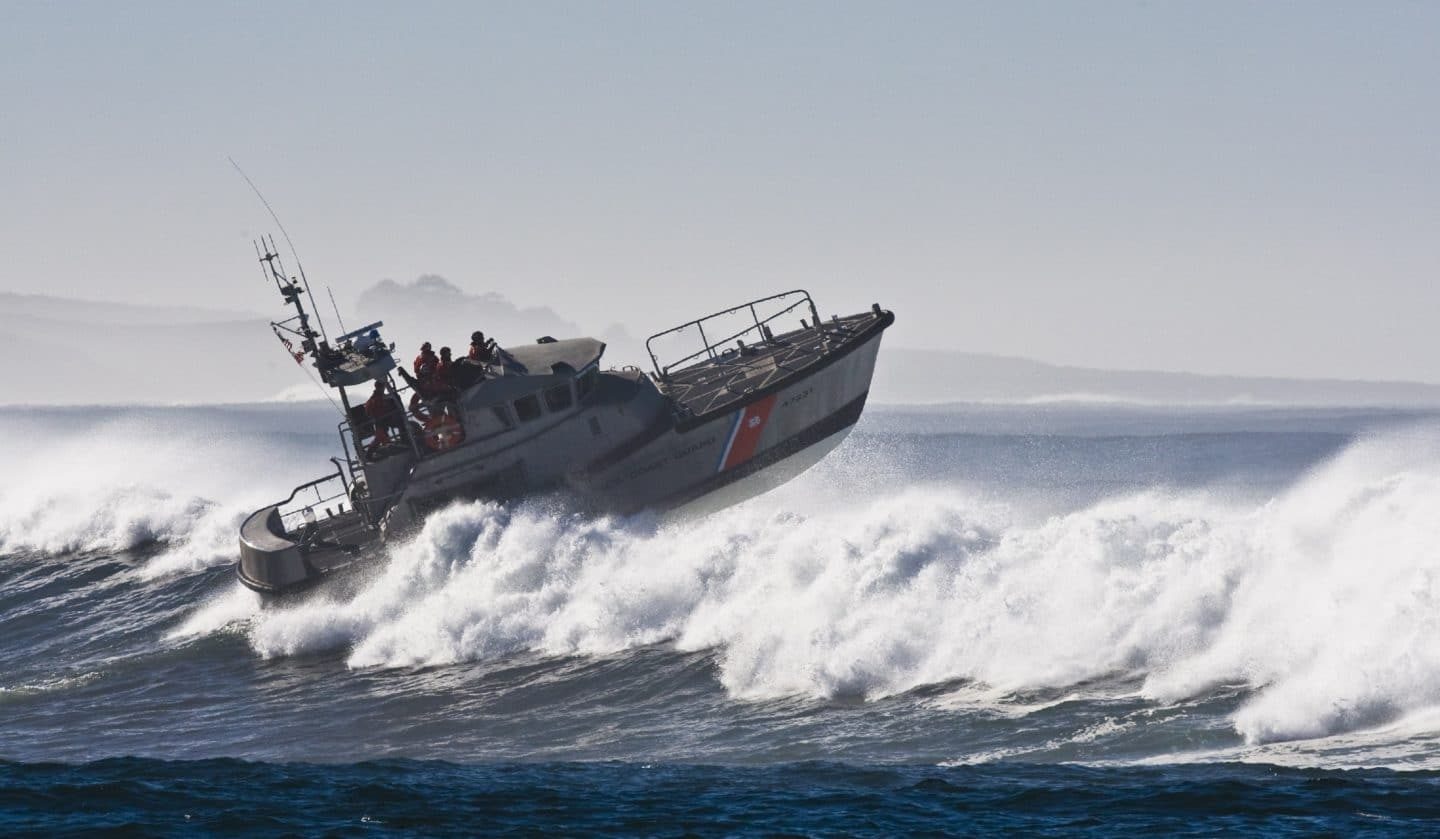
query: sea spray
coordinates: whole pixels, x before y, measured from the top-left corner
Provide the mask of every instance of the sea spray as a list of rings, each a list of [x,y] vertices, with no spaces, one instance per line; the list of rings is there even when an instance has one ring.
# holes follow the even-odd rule
[[[96,408],[88,409],[38,409],[28,412],[0,411],[0,461],[5,467],[5,484],[0,489],[0,554],[35,552],[57,556],[75,552],[123,551],[162,542],[170,549],[151,563],[150,575],[186,572],[232,561],[239,517],[267,502],[276,500],[331,454],[336,438],[290,431],[268,431],[247,414],[217,409]],[[287,421],[282,416],[271,422],[283,427]]]
[[[1436,453],[1424,428],[1360,440],[1311,426],[1331,420],[1225,412],[1223,433],[1177,431],[1165,416],[1047,407],[1079,432],[1030,435],[1035,409],[945,409],[943,429],[917,431],[882,410],[810,474],[741,508],[678,524],[650,517],[590,519],[550,503],[460,504],[439,512],[412,540],[390,544],[353,580],[268,604],[238,584],[231,568],[235,517],[286,494],[334,450],[333,417],[294,406],[282,409],[71,410],[0,413],[0,461],[25,480],[6,485],[0,524],[38,511],[55,544],[133,545],[132,549],[48,552],[24,546],[0,556],[0,702],[7,709],[0,748],[14,759],[76,761],[121,754],[333,762],[377,758],[625,760],[743,763],[803,760],[1124,764],[1246,760],[1309,766],[1433,767],[1440,726],[1430,656]]]
[[[816,696],[876,699],[959,679],[1000,695],[1128,674],[1141,677],[1144,694],[1165,705],[1224,684],[1248,684],[1255,693],[1234,716],[1235,729],[1252,742],[1319,736],[1371,726],[1440,705],[1440,647],[1435,605],[1440,595],[1440,523],[1430,513],[1440,502],[1440,460],[1383,457],[1405,442],[1387,438],[1362,442],[1282,495],[1258,506],[1209,491],[1131,493],[1033,523],[963,492],[919,488],[795,515],[757,502],[694,522],[661,525],[652,519],[590,519],[533,507],[461,503],[433,515],[413,542],[392,547],[390,561],[355,598],[341,602],[322,600],[264,613],[251,628],[251,645],[265,657],[343,648],[352,668],[403,667],[489,660],[514,654],[596,655],[667,641],[682,650],[716,649],[722,685],[734,697]]]
[[[183,537],[209,506],[204,499],[176,497],[156,487],[130,486],[54,495],[44,494],[21,497],[18,492],[0,496],[0,507],[4,512],[0,525],[0,552],[11,553],[33,551],[56,555],[76,552],[121,551],[157,541],[166,541]]]
[[[1432,514],[1440,502],[1440,459],[1433,433],[1418,429],[1361,441],[1256,513],[1245,535],[1250,559],[1228,607],[1222,629],[1205,649],[1152,676],[1146,690],[1160,699],[1195,693],[1219,682],[1241,681],[1261,688],[1235,715],[1236,728],[1251,742],[1318,737],[1382,724],[1440,705],[1440,521]]]
[[[1018,463],[1036,474],[1080,475],[1081,465],[1019,458],[1032,444],[989,451],[989,438],[857,437],[807,478],[739,508],[696,521],[668,525],[651,517],[590,519],[543,504],[459,504],[434,515],[414,540],[390,546],[357,596],[320,591],[308,601],[265,608],[249,593],[206,600],[165,634],[175,640],[238,630],[267,658],[330,651],[364,671],[531,656],[604,655],[665,643],[683,650],[713,650],[718,681],[730,697],[883,698],[937,684],[1004,707],[1028,693],[1095,683],[1125,685],[1162,708],[1238,690],[1233,729],[1254,744],[1315,737],[1338,743],[1355,732],[1422,729],[1440,707],[1439,673],[1440,527],[1440,447],[1435,430],[1417,426],[1370,437],[1259,502],[1243,456],[1283,449],[1248,438],[1168,438],[1140,448],[1144,457],[1217,455],[1240,479],[1217,487],[1127,489],[1037,514],[1020,499],[1044,492],[1031,481],[964,489],[968,464]],[[11,479],[0,495],[0,552],[68,562],[76,551],[112,552],[162,542],[133,576],[148,587],[233,562],[234,528],[246,511],[282,496],[333,448],[333,433],[294,436],[289,415],[256,421],[205,408],[154,417],[155,411],[58,412],[56,421],[6,415],[0,451]],[[1118,443],[1064,438],[1052,451],[1094,460],[1108,450],[1139,458]],[[1320,447],[1291,437],[1297,458]],[[1115,470],[1119,479],[1152,460]]]

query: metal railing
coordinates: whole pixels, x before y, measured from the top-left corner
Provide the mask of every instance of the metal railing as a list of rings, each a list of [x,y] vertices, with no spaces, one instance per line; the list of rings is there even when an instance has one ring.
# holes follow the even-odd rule
[[[795,289],[755,300],[723,310],[652,335],[646,341],[646,348],[651,360],[657,378],[663,380],[668,378],[670,370],[707,354],[710,361],[717,358],[716,348],[738,340],[753,332],[761,336],[762,340],[768,340],[770,336],[766,325],[802,306],[807,306],[811,316],[811,326],[818,326],[820,317],[807,290]],[[655,340],[692,328],[698,329],[702,349],[662,366],[651,345]],[[732,315],[748,310],[753,324],[725,337],[711,341],[705,333],[705,324],[716,319]],[[757,305],[797,297],[797,299],[762,319],[756,309]]]
[[[350,485],[338,460],[332,457],[331,461],[336,467],[335,471],[312,481],[295,487],[287,498],[276,505],[280,512],[282,525],[287,533],[293,532],[297,523],[308,522],[305,518],[306,511],[310,511],[312,517],[318,518],[314,512],[318,508],[324,510],[327,518],[344,512],[345,503],[350,500]],[[340,482],[339,492],[328,490],[322,491],[322,487],[336,481]],[[315,494],[314,501],[304,497],[297,503],[296,498],[307,489]],[[322,506],[331,503],[338,503],[337,507],[332,509]],[[287,511],[284,508],[296,505]],[[328,496],[324,492],[332,492]]]
[[[374,436],[376,427],[383,426],[387,431],[396,430],[397,442],[407,447],[418,460],[439,453],[426,445],[416,435],[423,433],[424,424],[429,415],[409,409],[403,395],[415,391],[407,384],[393,389],[393,395],[397,403],[391,411],[379,417],[367,417],[364,425],[357,429],[349,418],[338,423],[337,430],[349,464],[352,482],[356,467],[362,462],[372,462],[363,443],[364,438]],[[464,410],[458,400],[439,400],[426,403],[426,411],[449,410],[461,429],[464,429]],[[351,439],[356,444],[353,455],[350,446]]]
[[[348,501],[368,526],[376,526],[379,513],[389,509],[391,503],[403,494],[403,489],[378,497],[370,496],[367,486],[362,494],[355,494],[356,483],[345,476],[346,465],[337,458],[330,458],[337,471],[296,487],[287,498],[274,505],[279,509],[282,526],[286,534],[298,533],[311,522],[305,515],[307,509],[313,515],[315,524],[346,513],[346,504]],[[341,485],[341,491],[321,490],[329,483],[338,480]],[[315,498],[300,497],[306,490],[313,492]]]

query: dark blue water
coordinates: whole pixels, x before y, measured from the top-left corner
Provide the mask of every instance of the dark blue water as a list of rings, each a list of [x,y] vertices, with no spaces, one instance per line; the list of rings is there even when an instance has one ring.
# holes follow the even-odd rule
[[[1301,770],[1226,764],[1117,770],[1067,766],[1004,765],[983,767],[855,766],[827,763],[734,767],[605,763],[460,765],[439,762],[381,761],[345,765],[257,764],[228,759],[177,763],[121,757],[82,765],[0,764],[0,830],[49,834],[106,830],[172,835],[279,833],[365,835],[755,835],[1114,835],[1135,832],[1181,836],[1247,835],[1419,835],[1440,829],[1440,777],[1433,773]]]
[[[0,830],[46,832],[129,828],[149,833],[320,832],[892,835],[898,833],[1424,833],[1431,828],[1440,739],[1440,440],[1433,417],[1401,412],[983,406],[869,413],[848,443],[803,478],[755,502],[702,520],[584,519],[551,500],[505,508],[469,503],[438,512],[414,541],[394,546],[357,589],[266,607],[235,583],[230,566],[238,517],[325,468],[334,418],[313,408],[4,411],[0,451],[10,479],[0,496],[0,761]]]

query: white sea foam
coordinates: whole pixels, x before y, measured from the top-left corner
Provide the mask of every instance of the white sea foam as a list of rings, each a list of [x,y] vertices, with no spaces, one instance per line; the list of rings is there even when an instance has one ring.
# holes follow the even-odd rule
[[[1138,492],[1034,523],[954,489],[914,488],[885,497],[819,505],[778,503],[773,496],[696,522],[663,526],[649,520],[587,520],[536,509],[462,503],[432,516],[414,541],[393,548],[390,561],[357,597],[264,612],[250,628],[251,645],[265,657],[344,649],[354,667],[403,667],[489,659],[514,653],[597,654],[668,640],[682,649],[718,649],[722,684],[732,695],[748,699],[790,695],[880,697],[957,679],[971,680],[993,696],[1129,673],[1143,677],[1143,694],[1159,704],[1179,702],[1225,684],[1249,684],[1254,692],[1233,717],[1236,730],[1254,744],[1372,728],[1440,705],[1440,453],[1435,436],[1414,431],[1361,442],[1264,505],[1229,500],[1214,493]]]
[[[1235,715],[1236,728],[1251,742],[1309,738],[1378,725],[1440,704],[1440,518],[1433,514],[1440,501],[1440,450],[1433,435],[1415,431],[1362,442],[1317,471],[1283,497],[1251,515],[1234,552],[1245,560],[1232,571],[1235,583],[1225,605],[1223,620],[1203,649],[1153,674],[1147,690],[1160,699],[1194,693],[1211,683],[1242,680],[1265,687]]]
[[[96,409],[101,418],[90,420],[77,410],[40,420],[9,414],[0,418],[0,463],[5,463],[5,482],[0,488],[0,554],[24,551],[59,555],[79,551],[121,551],[156,542],[168,546],[148,563],[141,573],[152,577],[234,561],[236,528],[242,514],[285,490],[294,459],[281,456],[264,442],[214,434],[205,424],[210,415],[204,411],[173,415],[155,412]]]
[[[816,480],[798,482],[747,505],[696,521],[667,525],[648,518],[589,520],[534,506],[458,505],[434,515],[353,598],[260,611],[248,592],[204,605],[177,633],[194,636],[244,622],[255,650],[268,657],[342,649],[354,667],[396,667],[491,659],[515,653],[602,654],[667,640],[685,650],[716,649],[724,688],[741,699],[797,695],[875,698],[961,679],[980,700],[1004,704],[1011,693],[1130,674],[1148,698],[1164,706],[1204,695],[1218,685],[1249,685],[1252,693],[1233,716],[1234,729],[1255,746],[1394,728],[1395,721],[1440,719],[1440,463],[1440,438],[1432,431],[1413,429],[1361,441],[1263,505],[1204,491],[1134,493],[1041,519],[956,487],[947,475],[925,476],[935,484],[876,495]],[[238,517],[292,485],[265,442],[216,439],[202,427],[152,427],[122,414],[73,434],[6,427],[0,446],[8,480],[0,492],[0,551],[118,550],[157,540],[167,546],[139,572],[152,578],[231,561]],[[851,445],[847,459],[876,456]]]
[[[260,613],[262,604],[260,596],[236,582],[233,586],[212,597],[193,612],[177,627],[167,634],[166,640],[180,641],[224,631],[240,626]]]

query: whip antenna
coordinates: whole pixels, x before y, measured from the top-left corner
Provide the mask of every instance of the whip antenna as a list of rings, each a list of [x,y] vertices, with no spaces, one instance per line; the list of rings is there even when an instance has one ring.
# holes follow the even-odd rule
[[[323,319],[318,316],[318,310],[300,259],[292,240],[277,214],[258,188],[233,158],[227,156],[227,160],[257,196],[286,240],[295,262],[307,295],[310,297],[312,310],[316,311],[316,321],[320,328],[322,339],[328,344],[328,337],[323,323]]]
[[[326,289],[328,295],[337,319],[337,321],[343,333],[347,332],[341,315],[336,304],[332,289],[327,284]],[[344,340],[344,335],[342,335],[340,339]]]

